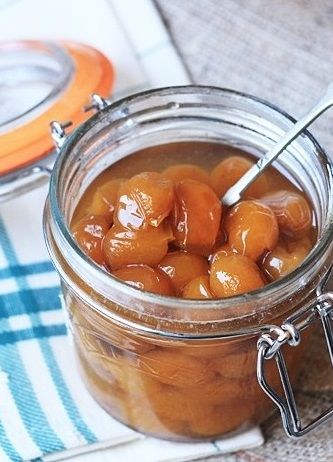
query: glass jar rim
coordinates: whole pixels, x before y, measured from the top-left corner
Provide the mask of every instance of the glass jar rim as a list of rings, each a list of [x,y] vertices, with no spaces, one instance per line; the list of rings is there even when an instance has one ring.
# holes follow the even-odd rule
[[[333,226],[333,206],[332,193],[329,199],[329,213],[325,218],[323,233],[317,243],[298,268],[282,278],[267,285],[263,288],[244,294],[226,298],[207,300],[184,299],[146,292],[129,285],[116,278],[93,262],[78,246],[65,222],[64,217],[60,209],[58,198],[58,191],[59,177],[62,170],[63,163],[70,152],[84,135],[96,126],[106,114],[116,113],[123,107],[155,95],[168,96],[185,94],[198,96],[207,94],[226,95],[231,98],[238,98],[260,106],[287,121],[294,123],[296,120],[283,110],[265,100],[239,91],[211,86],[194,85],[159,88],[138,93],[114,102],[109,106],[95,114],[70,134],[61,148],[52,172],[49,191],[50,211],[62,240],[79,259],[81,265],[85,268],[95,272],[101,282],[108,284],[109,288],[121,292],[142,302],[156,304],[166,307],[172,303],[173,308],[182,309],[221,309],[238,305],[242,303],[254,303],[275,295],[282,289],[294,283],[306,273],[318,259],[323,255],[332,242]],[[309,131],[305,130],[303,134],[324,162],[331,193],[333,190],[333,164],[319,144]],[[132,113],[128,117],[133,117],[136,113]],[[148,112],[151,108],[144,110]]]

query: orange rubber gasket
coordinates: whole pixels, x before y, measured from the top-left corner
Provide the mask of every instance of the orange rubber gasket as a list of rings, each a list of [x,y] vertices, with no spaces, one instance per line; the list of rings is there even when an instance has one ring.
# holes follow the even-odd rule
[[[68,86],[61,95],[47,110],[30,121],[0,136],[0,176],[4,175],[34,163],[49,154],[55,148],[51,137],[49,125],[51,121],[56,120],[61,122],[72,121],[74,128],[92,115],[84,112],[83,107],[87,104],[89,97],[92,93],[97,93],[103,97],[107,97],[110,93],[114,80],[114,70],[110,61],[99,51],[89,46],[71,42],[62,42],[61,44],[73,60],[74,72],[71,80]],[[30,44],[23,41],[22,46]]]

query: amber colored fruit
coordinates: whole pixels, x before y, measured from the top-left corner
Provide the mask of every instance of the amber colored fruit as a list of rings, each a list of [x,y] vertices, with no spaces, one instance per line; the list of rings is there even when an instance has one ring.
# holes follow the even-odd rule
[[[229,188],[235,184],[244,174],[247,171],[255,164],[249,160],[239,156],[231,156],[219,163],[211,172],[211,184],[218,197],[221,198]],[[266,193],[269,187],[266,173],[263,173],[246,190],[243,195],[244,198],[256,198]]]
[[[237,254],[236,250],[231,248],[228,244],[224,244],[218,248],[214,253],[210,255],[209,260],[211,264],[219,259],[227,256],[231,256]]]
[[[182,294],[183,298],[192,299],[210,299],[214,297],[210,289],[209,280],[209,275],[202,275],[204,276],[199,276],[188,283],[184,288]]]
[[[292,237],[302,237],[306,235],[310,229],[312,224],[312,214],[310,206],[304,197],[300,194],[296,192],[284,190],[280,190],[272,193],[267,194],[260,199],[260,200],[271,208],[275,214],[279,225],[280,231],[285,234]]]
[[[264,281],[259,269],[253,261],[247,257],[238,255],[221,258],[213,263],[211,267],[210,280],[210,286],[213,293],[218,297],[228,297],[245,293],[258,289],[264,286]]]
[[[175,184],[175,204],[170,219],[175,238],[175,244],[188,251],[202,255],[209,255],[214,245],[218,235],[222,211],[222,207],[218,198],[214,192],[208,185],[192,180],[185,180]]]
[[[102,378],[106,379],[110,385],[115,385],[119,388],[121,388],[126,379],[125,372],[125,367],[126,363],[122,360],[121,355],[122,352],[116,348],[108,355],[104,354],[102,352],[91,350],[81,348],[84,355],[89,362],[92,369]]]
[[[117,382],[109,375],[107,380],[103,374],[97,373],[98,367],[92,369],[91,365],[96,359],[90,355],[85,355],[83,349],[75,345],[80,367],[82,375],[89,390],[95,398],[115,416],[120,417],[123,413],[123,402],[124,398],[122,390],[119,387]]]
[[[210,177],[208,172],[201,168],[193,164],[181,164],[179,165],[175,165],[168,168],[163,171],[163,175],[171,180],[175,183],[179,182],[183,180],[188,179],[194,180],[210,185]]]
[[[243,399],[233,402],[226,403],[221,406],[217,406],[210,408],[202,403],[201,409],[196,411],[196,416],[189,423],[194,437],[207,438],[213,439],[221,435],[235,431],[239,428],[244,426],[244,422],[250,422],[253,416],[255,407],[253,401],[243,398]]]
[[[162,382],[152,378],[145,373],[145,379],[146,391],[150,399],[149,406],[163,422],[170,424],[173,422],[172,427],[181,431],[182,423],[185,423],[186,417],[183,406],[176,405],[176,403],[182,403],[184,399],[184,389],[170,384],[166,384]]]
[[[156,350],[149,352],[141,357],[137,365],[139,369],[160,382],[178,387],[194,387],[203,383],[209,382],[214,377],[214,372],[203,359],[180,355],[175,355],[166,348],[162,350]]]
[[[276,280],[289,273],[298,267],[306,257],[310,251],[312,246],[309,238],[303,238],[301,241],[281,242],[270,252],[265,256],[261,265],[263,271],[270,281]]]
[[[156,227],[168,216],[173,206],[174,198],[173,184],[171,180],[156,172],[143,172],[122,183],[118,192],[118,203],[115,212],[114,223],[129,229],[137,229],[144,228],[148,225]]]
[[[177,294],[180,294],[185,285],[193,279],[199,276],[208,274],[208,270],[209,268],[207,260],[201,256],[182,251],[175,251],[167,254],[160,263],[159,268],[169,276],[175,288]]]
[[[158,269],[154,269],[147,265],[127,265],[113,272],[114,276],[124,281],[128,284],[143,290],[163,295],[174,295],[174,291],[172,283],[169,277],[165,273]]]
[[[277,243],[279,235],[279,230],[277,220],[272,210],[266,205],[253,200],[241,201],[230,210],[225,221],[225,227],[228,237],[228,242],[232,249],[236,250],[240,255],[244,255],[256,260],[266,252],[273,249]]]
[[[120,186],[124,180],[122,179],[115,179],[106,182],[97,188],[92,198],[92,201],[87,210],[89,214],[97,215],[101,215],[105,217],[111,226],[113,220],[113,216],[117,201],[117,197],[118,191]]]
[[[172,437],[176,434],[182,434],[184,417],[181,414],[179,405],[176,409],[170,407],[170,398],[168,391],[169,387],[156,380],[151,378],[145,373],[133,373],[134,369],[132,367],[132,374],[129,376],[128,385],[128,393],[126,396],[126,403],[128,403],[128,410],[129,424],[140,430],[156,436],[160,435]],[[177,401],[173,400],[172,405]]]
[[[170,226],[164,222],[156,228],[150,227],[145,230],[127,230],[121,227],[114,225],[105,236],[103,243],[103,248],[106,262],[112,271],[124,266],[134,264],[145,264],[151,266],[156,266],[166,256],[168,249],[168,244],[173,238],[172,232]]]
[[[168,384],[155,381],[149,377],[145,377],[146,392],[144,397],[149,396],[150,400],[149,405],[149,409],[153,409],[160,421],[164,422],[169,428],[172,424],[172,429],[177,430],[177,434],[186,435],[193,437],[215,437],[232,430],[236,428],[252,417],[255,404],[246,394],[246,387],[243,387],[243,393],[237,401],[229,398],[228,389],[222,386],[209,373],[207,382],[196,384],[193,388],[191,380],[186,384],[179,386],[178,381]],[[235,407],[241,406],[242,412],[235,413]],[[233,389],[236,390],[235,382],[230,382]],[[173,374],[173,370],[168,368],[168,372]],[[136,400],[136,403],[141,403],[143,400]],[[142,416],[146,416],[145,411]],[[203,371],[207,370],[204,366]]]
[[[225,246],[228,246],[227,241],[227,236],[225,230],[220,226],[216,240],[214,245],[209,255],[208,256],[208,260],[210,263],[212,259],[215,254],[216,253],[222,248]]]
[[[102,216],[90,215],[82,218],[72,226],[72,230],[73,236],[84,253],[97,263],[102,265],[104,262],[104,257],[102,249],[102,244],[104,236],[107,234],[110,226],[106,218]]]
[[[212,362],[212,366],[216,372],[220,375],[225,378],[236,379],[243,379],[249,376],[253,376],[255,369],[256,365],[257,353],[254,348],[248,348],[248,351],[242,351],[238,354],[230,354],[223,357],[216,357]]]

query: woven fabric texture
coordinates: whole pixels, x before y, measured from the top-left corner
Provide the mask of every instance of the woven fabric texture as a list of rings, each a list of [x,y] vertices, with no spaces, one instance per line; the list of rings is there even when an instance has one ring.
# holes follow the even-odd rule
[[[259,96],[281,107],[295,117],[299,117],[316,102],[333,76],[333,62],[331,53],[333,48],[333,6],[331,0],[277,0],[270,2],[263,0],[206,0],[202,2],[187,0],[155,0],[194,82],[232,88]],[[282,428],[279,416],[275,415],[264,425],[267,441],[263,447],[252,451],[240,452],[232,456],[211,458],[210,461],[243,462],[290,462],[323,462],[333,461],[333,442],[332,438],[333,422],[326,424],[304,439],[294,441],[287,439]],[[313,339],[312,347],[304,361],[304,367],[298,386],[297,399],[305,421],[312,418],[333,403],[333,391],[332,368],[320,333],[316,332]],[[329,154],[333,155],[333,111],[326,114],[314,124],[311,130]],[[333,280],[329,286],[333,290]]]

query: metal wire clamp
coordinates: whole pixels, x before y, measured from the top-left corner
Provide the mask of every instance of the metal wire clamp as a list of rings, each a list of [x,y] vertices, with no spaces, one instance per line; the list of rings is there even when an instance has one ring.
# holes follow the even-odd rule
[[[288,436],[296,438],[301,437],[308,433],[329,419],[333,414],[333,406],[328,409],[308,424],[303,425],[296,405],[295,396],[291,384],[281,347],[287,344],[292,347],[296,347],[301,342],[301,331],[313,324],[316,320],[320,320],[324,331],[328,350],[333,367],[333,336],[332,327],[333,305],[333,292],[328,292],[317,296],[315,301],[310,302],[292,315],[279,327],[273,325],[267,333],[262,334],[258,341],[257,374],[257,378],[260,385],[264,391],[278,407],[281,414],[283,426]],[[275,359],[283,388],[284,396],[280,396],[270,385],[267,381],[265,375],[265,361]]]

